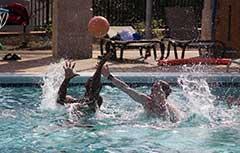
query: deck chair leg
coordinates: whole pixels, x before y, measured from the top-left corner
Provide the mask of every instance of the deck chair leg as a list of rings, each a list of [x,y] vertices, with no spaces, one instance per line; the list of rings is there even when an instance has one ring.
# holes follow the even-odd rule
[[[146,47],[145,55],[144,59],[146,59],[151,56],[151,48],[150,47]]]
[[[107,42],[105,46],[106,47],[105,50],[106,48],[106,53],[111,52],[112,52],[113,55],[112,55],[111,59],[114,60],[117,58],[116,53],[116,48],[114,44],[112,43]]]
[[[165,49],[165,45],[162,43],[160,43],[160,49],[161,55],[160,60],[164,59]],[[155,49],[156,49],[156,48],[155,47]]]
[[[182,54],[181,58],[184,59],[186,46],[183,46],[182,49]]]
[[[125,47],[121,47],[120,50],[120,60],[123,60],[123,52]]]
[[[207,52],[206,57],[211,57],[211,53],[212,54],[210,49],[207,47],[206,52]]]
[[[103,48],[104,40],[101,39],[100,42],[100,52],[102,56],[103,54]]]
[[[198,49],[199,53],[199,55],[201,58],[203,54],[201,48]]]
[[[113,43],[112,46],[113,58],[116,59],[117,59],[116,47]]]
[[[165,58],[166,60],[168,58],[170,54],[171,44],[172,43],[168,42],[167,50],[167,54]]]
[[[113,48],[113,44],[112,44],[109,42],[108,41],[105,45],[105,48],[106,52],[109,52],[111,48],[111,45]],[[101,52],[102,56],[104,54],[103,50],[102,48]],[[102,45],[103,45],[103,44],[102,43]]]
[[[178,59],[177,48],[177,47],[174,43],[173,48],[174,46],[174,51],[175,59]]]
[[[226,51],[225,47],[224,47],[222,52],[221,57],[224,58]]]
[[[155,44],[152,49],[153,49],[154,57],[155,61],[157,58],[157,54]]]
[[[142,47],[139,48],[140,56],[143,57],[143,51],[142,53],[143,49]]]

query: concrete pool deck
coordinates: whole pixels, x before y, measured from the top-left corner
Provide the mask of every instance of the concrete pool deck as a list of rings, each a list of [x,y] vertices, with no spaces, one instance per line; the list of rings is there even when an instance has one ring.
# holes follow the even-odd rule
[[[22,60],[18,61],[0,61],[0,73],[5,73],[26,74],[43,74],[48,71],[48,66],[52,63],[58,62],[59,60],[52,58],[52,50],[36,50],[32,51],[26,50],[20,51],[11,51],[11,52],[15,52],[22,56]],[[152,56],[144,61],[143,58],[140,58],[139,52],[135,50],[128,50],[124,52],[124,61],[108,61],[109,66],[112,72],[182,72],[182,66],[158,66],[156,61],[155,63]],[[97,57],[101,54],[100,53],[97,47],[93,52],[93,57],[89,59],[75,60],[76,64],[76,72],[94,72],[96,63],[99,61]],[[226,72],[226,65],[218,65],[216,66],[208,66],[207,71],[212,72]],[[186,51],[186,58],[190,57],[194,57],[198,56],[198,51]],[[232,64],[229,71],[239,73],[240,65]],[[10,51],[0,51],[0,58],[2,58],[5,54],[9,53]],[[174,59],[172,51],[169,59]],[[179,54],[180,56],[180,51]],[[119,58],[119,53],[118,56]]]

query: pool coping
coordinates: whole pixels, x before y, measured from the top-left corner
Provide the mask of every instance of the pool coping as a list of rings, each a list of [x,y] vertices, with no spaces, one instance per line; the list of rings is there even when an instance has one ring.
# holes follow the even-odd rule
[[[137,84],[150,84],[156,80],[162,79],[163,80],[167,81],[172,84],[176,84],[177,82],[177,78],[181,76],[189,76],[197,78],[205,78],[208,83],[227,84],[233,84],[233,83],[238,86],[240,86],[240,73],[229,73],[219,72],[215,73],[203,72],[197,72],[193,73],[185,72],[114,72],[112,74],[120,78],[126,82],[126,83]],[[0,86],[4,87],[5,86],[18,86],[16,85],[24,86],[28,86],[39,85],[43,84],[43,80],[44,74],[26,74],[4,73],[0,73]],[[93,72],[82,72],[79,77],[72,79],[70,83],[73,85],[82,84],[84,84],[89,77],[92,76]],[[106,80],[106,79],[102,77],[102,83],[109,84],[110,84],[109,80]]]

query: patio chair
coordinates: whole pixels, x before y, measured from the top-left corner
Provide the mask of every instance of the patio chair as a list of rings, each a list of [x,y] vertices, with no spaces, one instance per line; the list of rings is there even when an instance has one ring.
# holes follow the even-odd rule
[[[199,50],[199,55],[202,56],[209,57],[211,56],[218,57],[216,56],[223,57],[225,53],[225,46],[222,42],[218,41],[208,40],[204,40],[200,39],[200,33],[198,29],[197,17],[195,12],[193,8],[191,7],[167,7],[166,9],[165,7],[166,23],[167,29],[166,33],[167,33],[165,38],[168,42],[167,50],[167,54],[165,58],[169,57],[171,45],[174,49],[175,58],[178,59],[177,48],[178,47],[182,48],[182,53],[181,58],[183,59],[185,55],[185,51],[187,47],[190,48],[195,48]],[[203,54],[203,49],[205,52],[205,54]]]
[[[106,52],[112,51],[115,59],[117,58],[116,53],[116,52],[119,47],[120,51],[120,60],[124,59],[123,58],[123,54],[124,50],[129,49],[138,49],[140,53],[140,56],[143,57],[143,50],[146,50],[145,57],[145,58],[151,55],[151,50],[153,50],[155,60],[157,58],[156,45],[159,44],[161,49],[161,53],[163,52],[164,46],[161,40],[153,39],[149,40],[145,39],[141,39],[141,36],[130,26],[110,26],[110,28],[106,36],[107,37],[102,38],[100,42],[100,47],[101,55],[105,54],[104,53],[104,45]]]

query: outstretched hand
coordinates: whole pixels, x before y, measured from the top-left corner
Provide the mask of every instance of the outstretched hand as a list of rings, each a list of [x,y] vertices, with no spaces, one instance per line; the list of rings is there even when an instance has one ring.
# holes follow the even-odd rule
[[[70,61],[65,61],[65,66],[63,66],[65,73],[65,79],[68,79],[69,80],[75,77],[76,76],[80,75],[74,72],[74,68],[76,64],[77,63],[73,63]]]

